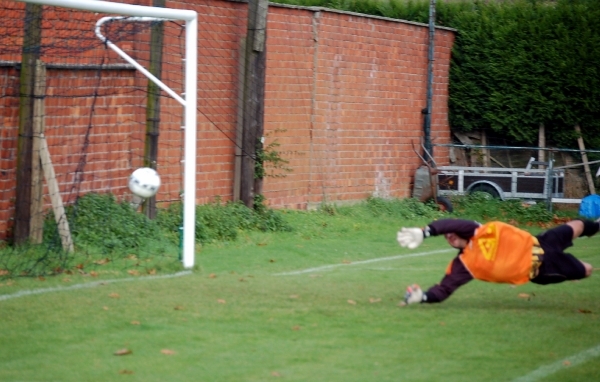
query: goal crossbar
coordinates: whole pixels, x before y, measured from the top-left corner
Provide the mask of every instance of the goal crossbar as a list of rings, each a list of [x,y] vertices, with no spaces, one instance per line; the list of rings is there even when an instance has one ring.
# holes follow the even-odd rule
[[[148,78],[155,83],[162,89],[170,95],[182,105],[187,107],[187,102],[170,88],[152,74],[141,65],[122,50],[101,33],[101,28],[104,23],[111,21],[146,22],[165,20],[165,19],[153,17],[128,17],[121,16],[117,17],[102,17],[96,24],[95,32],[97,37],[120,56],[132,65]]]
[[[198,29],[197,11],[155,7],[90,0],[15,0],[20,2],[76,9],[101,13],[123,15],[135,17],[146,17],[164,20],[182,20],[186,21],[185,30],[185,83],[184,98],[180,97],[171,90],[153,76],[149,78],[184,106],[185,110],[184,123],[185,138],[184,143],[184,159],[183,232],[183,254],[182,259],[184,268],[190,268],[194,266],[195,256],[195,210],[196,188],[196,142],[197,138],[196,123],[197,88],[197,39]],[[150,73],[141,68],[144,76]],[[135,62],[134,66],[139,70],[141,66]]]

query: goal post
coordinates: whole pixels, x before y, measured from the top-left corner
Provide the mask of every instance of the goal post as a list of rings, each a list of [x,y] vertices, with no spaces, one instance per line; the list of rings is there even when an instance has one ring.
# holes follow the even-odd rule
[[[137,18],[146,18],[167,20],[185,20],[185,69],[184,92],[183,97],[179,96],[132,59],[113,45],[111,49],[115,50],[118,54],[183,105],[184,109],[184,130],[183,219],[183,253],[182,260],[184,268],[190,268],[194,266],[195,256],[195,211],[196,189],[196,147],[197,133],[196,129],[197,91],[197,37],[198,31],[197,12],[190,10],[184,10],[169,8],[163,8],[90,0],[16,0],[21,2],[81,10],[121,16],[129,16]],[[90,25],[91,30],[96,26]]]

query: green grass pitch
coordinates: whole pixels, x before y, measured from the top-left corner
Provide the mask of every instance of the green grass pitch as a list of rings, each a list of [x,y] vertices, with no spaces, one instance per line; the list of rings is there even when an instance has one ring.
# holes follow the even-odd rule
[[[427,239],[421,247],[413,251],[400,248],[395,241],[395,232],[403,225],[423,225],[423,221],[406,222],[387,218],[290,214],[296,230],[289,233],[247,233],[234,242],[206,245],[197,252],[197,269],[182,277],[158,278],[122,276],[122,282],[111,282],[109,278],[76,275],[0,282],[0,380],[5,381],[429,381],[593,381],[600,373],[600,299],[600,274],[585,280],[544,287],[532,284],[516,287],[472,281],[442,304],[398,307],[408,284],[417,283],[425,289],[439,281],[455,252],[440,238]],[[570,252],[591,264],[600,264],[600,236],[578,240]],[[12,295],[43,288],[57,288],[51,293]],[[97,283],[88,289],[73,286],[88,283]]]

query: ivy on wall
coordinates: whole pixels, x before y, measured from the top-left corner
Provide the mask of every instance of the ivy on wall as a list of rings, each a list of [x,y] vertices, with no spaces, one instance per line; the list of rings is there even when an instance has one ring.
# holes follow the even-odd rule
[[[571,147],[576,145],[574,126],[579,124],[590,147],[599,147],[600,139],[600,2],[581,0],[562,0],[555,2],[528,1],[527,0],[497,3],[475,3],[469,12],[458,13],[451,18],[453,27],[459,30],[454,50],[450,76],[450,121],[453,129],[465,131],[488,129],[512,138],[516,142],[537,143],[538,126],[544,124],[548,136],[556,146]]]

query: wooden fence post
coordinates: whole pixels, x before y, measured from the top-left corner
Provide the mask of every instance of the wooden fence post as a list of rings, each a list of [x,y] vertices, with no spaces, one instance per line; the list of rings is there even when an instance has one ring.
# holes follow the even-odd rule
[[[581,150],[581,154],[584,167],[584,170],[590,194],[595,195],[596,194],[595,187],[591,173],[587,157],[587,154],[585,150],[585,146],[581,134],[580,126],[577,124],[574,128],[578,135],[577,142],[578,140],[579,149]]]
[[[40,157],[41,141],[45,129],[44,122],[45,115],[44,100],[46,85],[46,68],[42,61],[36,60],[35,79],[33,98],[33,138],[32,153],[31,196],[30,227],[29,238],[32,243],[37,244],[42,243],[43,237],[43,174]]]
[[[146,134],[144,158],[144,166],[152,168],[156,170],[158,165],[158,144],[160,129],[160,89],[158,85],[152,81],[148,79],[148,91],[146,115]],[[151,28],[151,35],[149,72],[161,80],[163,53],[164,31],[164,22],[155,22]],[[145,214],[151,219],[156,218],[156,197],[152,196],[144,201],[142,209]],[[153,0],[153,7],[165,7],[165,0]]]
[[[33,104],[33,89],[35,81],[35,65],[40,56],[41,34],[42,5],[27,3],[25,7],[24,32],[20,76],[19,133],[17,147],[17,163],[14,238],[15,243],[20,244],[29,240],[31,208],[32,168]]]
[[[243,129],[240,189],[240,198],[248,208],[254,208],[254,196],[262,191],[262,179],[255,179],[255,162],[257,150],[262,150],[262,141],[264,114],[265,71],[266,61],[266,24],[268,9],[268,0],[250,0],[249,4],[245,62],[243,112]]]

